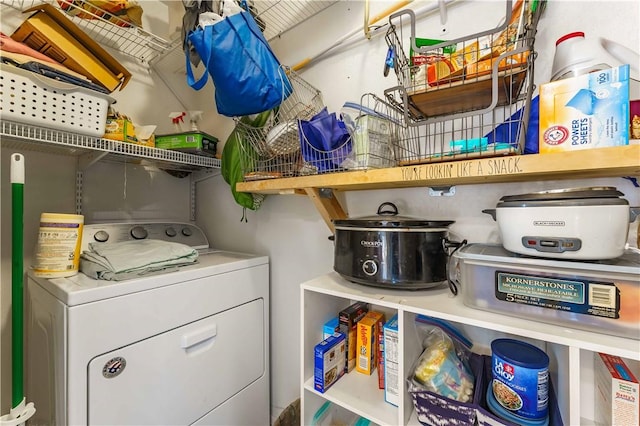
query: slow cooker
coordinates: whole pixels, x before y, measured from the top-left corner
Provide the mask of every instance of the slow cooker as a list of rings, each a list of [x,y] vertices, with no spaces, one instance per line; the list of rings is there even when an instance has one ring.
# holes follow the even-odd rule
[[[640,212],[640,208],[630,208],[627,199],[621,198],[624,194],[613,187],[588,187],[545,191],[502,197],[494,209],[482,210],[491,215],[497,223],[504,248],[515,253],[539,257],[584,260],[598,260],[611,259],[621,256],[624,252],[628,236],[629,226]]]
[[[398,215],[398,209],[393,203],[385,202],[380,205],[376,215],[358,218],[334,220],[335,229],[334,270],[348,280],[365,285],[389,288],[418,290],[438,286],[447,280],[446,269],[449,255],[447,250],[460,244],[448,241],[448,226],[455,222],[447,220],[429,220]]]

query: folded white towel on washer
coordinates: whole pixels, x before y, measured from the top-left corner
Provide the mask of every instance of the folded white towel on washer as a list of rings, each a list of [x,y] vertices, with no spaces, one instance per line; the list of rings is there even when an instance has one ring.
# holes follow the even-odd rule
[[[194,249],[184,244],[150,239],[121,242],[109,244],[97,243],[89,243],[89,249],[81,253],[80,266],[80,271],[95,279],[112,280],[123,280],[160,272],[166,272],[171,269],[197,262],[198,252]]]

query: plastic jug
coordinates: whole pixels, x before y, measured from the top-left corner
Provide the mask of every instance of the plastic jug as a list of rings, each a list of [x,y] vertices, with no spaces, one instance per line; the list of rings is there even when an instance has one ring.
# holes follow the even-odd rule
[[[640,80],[639,69],[640,55],[632,50],[613,41],[602,38],[585,38],[584,32],[573,32],[560,37],[556,43],[556,48],[552,68],[552,76],[551,81],[572,77],[591,72],[614,67],[625,64],[630,64],[630,77],[635,80]]]

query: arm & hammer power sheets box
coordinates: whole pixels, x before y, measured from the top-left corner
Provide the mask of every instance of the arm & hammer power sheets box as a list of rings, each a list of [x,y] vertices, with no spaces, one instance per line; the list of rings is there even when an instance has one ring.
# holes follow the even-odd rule
[[[539,153],[547,153],[604,147],[628,145],[629,141],[629,80],[630,69],[629,64],[617,67],[593,72],[570,78],[555,81],[540,85],[539,106]]]

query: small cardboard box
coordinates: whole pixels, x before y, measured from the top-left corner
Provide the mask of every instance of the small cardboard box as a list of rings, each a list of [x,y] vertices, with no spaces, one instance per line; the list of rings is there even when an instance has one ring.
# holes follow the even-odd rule
[[[345,362],[345,372],[350,372],[355,367],[356,361],[356,325],[366,314],[369,310],[369,305],[364,302],[357,302],[342,310],[339,314],[339,331],[346,336],[346,346],[347,356]]]
[[[640,395],[639,382],[623,359],[617,356],[599,353],[595,353],[594,367],[595,383],[595,418],[596,424],[605,425],[638,425],[640,421]]]
[[[345,373],[344,368],[346,355],[345,338],[343,334],[339,333],[331,336],[315,346],[314,351],[314,388],[319,392],[323,393],[341,377]]]
[[[377,324],[377,338],[376,342],[377,348],[377,352],[376,356],[377,360],[378,384],[378,388],[384,390],[385,386],[384,356],[384,335],[383,330],[385,322],[383,317]]]
[[[118,88],[123,89],[132,76],[127,70],[104,49],[63,14],[51,5],[47,4],[41,4],[24,11],[33,12],[15,31],[10,37],[15,40],[21,42],[61,63],[70,69],[87,77],[93,82],[102,86],[111,92]]]
[[[216,156],[218,139],[203,132],[194,131],[192,132],[179,133],[164,135],[157,135],[155,142],[157,148],[173,150],[197,154],[204,154],[210,156]]]
[[[105,133],[104,138],[107,139],[126,142],[133,143],[138,143],[135,133],[135,129],[131,121],[125,118],[114,118],[110,117],[106,119]]]
[[[377,365],[377,345],[379,329],[379,325],[384,321],[384,314],[380,312],[370,311],[357,323],[356,348],[357,355],[355,370],[361,373],[370,375],[375,369]]]
[[[340,331],[339,326],[339,318],[336,316],[325,323],[323,327],[323,339],[326,339],[331,336]]]
[[[384,343],[384,367],[385,401],[396,406],[399,406],[400,394],[399,365],[398,352],[398,317],[396,313],[390,320],[386,322],[383,329]]]
[[[618,67],[594,72],[541,85],[539,99],[539,153],[545,153],[624,145],[629,144],[629,64]]]

